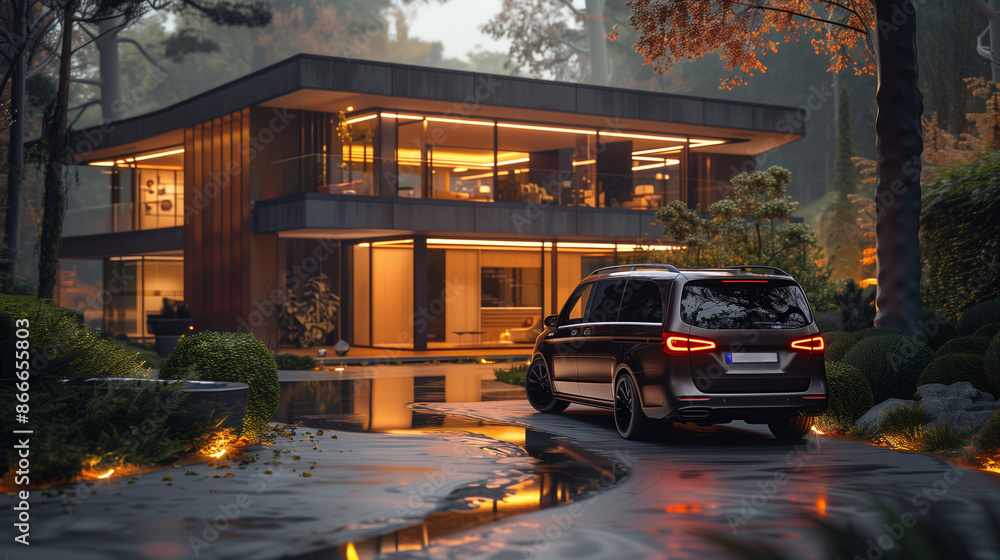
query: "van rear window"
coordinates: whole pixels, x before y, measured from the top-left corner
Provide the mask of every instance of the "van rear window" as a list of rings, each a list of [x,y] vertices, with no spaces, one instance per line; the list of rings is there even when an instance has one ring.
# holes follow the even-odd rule
[[[795,284],[776,280],[761,282],[730,281],[726,282],[712,280],[691,282],[684,286],[681,301],[681,317],[684,322],[695,327],[720,330],[731,329],[793,329],[805,327],[812,322],[811,313],[807,300],[800,287]]]

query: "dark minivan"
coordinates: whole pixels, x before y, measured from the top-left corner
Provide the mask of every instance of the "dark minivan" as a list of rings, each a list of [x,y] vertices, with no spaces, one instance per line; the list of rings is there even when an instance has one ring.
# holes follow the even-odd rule
[[[813,417],[826,413],[827,389],[824,361],[824,343],[801,286],[788,273],[773,267],[750,266],[715,269],[679,270],[673,266],[645,264],[608,267],[593,272],[578,285],[558,315],[545,317],[546,330],[538,336],[526,378],[526,394],[531,405],[540,412],[561,412],[572,402],[611,409],[620,436],[638,440],[660,425],[665,430],[675,422],[709,425],[737,420],[766,425],[777,438],[799,439],[811,429]]]

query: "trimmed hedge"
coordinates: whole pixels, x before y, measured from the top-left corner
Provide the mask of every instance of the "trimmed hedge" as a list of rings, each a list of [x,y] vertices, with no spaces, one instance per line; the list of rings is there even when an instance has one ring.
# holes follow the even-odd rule
[[[840,362],[858,368],[865,376],[870,384],[876,405],[890,398],[911,399],[916,390],[918,378],[933,358],[933,351],[923,342],[917,338],[893,332],[865,338],[853,345],[844,355]],[[892,329],[880,329],[888,332]]]
[[[28,319],[30,326],[31,367],[35,371],[64,378],[114,377],[133,377],[144,376],[147,371],[136,351],[129,350],[102,338],[100,333],[81,323],[80,315],[73,311],[54,306],[46,301],[29,296],[0,295],[0,320],[5,327],[15,319]]]
[[[948,354],[977,354],[981,355],[986,351],[990,344],[990,339],[972,335],[967,336],[962,336],[955,338],[943,344],[935,353],[935,357],[939,357]]]
[[[996,334],[992,340],[984,355],[984,371],[992,393],[996,397],[1000,397],[1000,334]]]
[[[995,460],[1000,460],[1000,409],[991,416],[979,438],[979,445],[980,453]]]
[[[840,360],[844,354],[854,342],[854,334],[843,331],[834,331],[823,334],[825,345],[825,360],[828,362],[836,362]]]
[[[826,370],[829,400],[827,413],[816,419],[817,426],[824,431],[828,431],[845,426],[850,426],[874,405],[874,399],[871,389],[867,380],[860,370],[852,366],[838,363],[826,363]]]
[[[182,337],[176,348],[164,361],[160,370],[160,377],[166,379],[195,379],[232,382],[246,382],[249,386],[247,410],[241,435],[253,442],[259,438],[262,429],[271,419],[278,406],[280,390],[275,359],[265,345],[251,333],[239,333],[204,331],[190,336]]]
[[[991,340],[1000,332],[1000,322],[996,322],[985,325],[981,327],[975,331],[974,336],[984,337]]]
[[[942,346],[943,344],[957,336],[957,329],[954,322],[948,319],[947,315],[939,310],[925,309],[922,313],[922,323],[924,331],[927,336],[927,342],[930,347],[936,350]]]
[[[893,335],[899,334],[899,331],[891,328],[881,327],[870,327],[868,328],[862,329],[853,333],[852,345],[868,338],[880,336]]]
[[[966,381],[970,383],[977,389],[989,393],[993,392],[984,370],[984,360],[982,355],[967,353],[951,353],[936,357],[923,371],[917,381],[918,387],[930,383],[939,383],[945,385],[949,385],[959,382]]]
[[[962,336],[971,335],[980,328],[995,322],[997,317],[1000,316],[1000,298],[986,300],[971,306],[962,312],[958,325],[958,335]]]
[[[276,365],[278,370],[311,370],[317,366],[315,359],[308,355],[298,355],[290,353],[283,353],[275,356]]]

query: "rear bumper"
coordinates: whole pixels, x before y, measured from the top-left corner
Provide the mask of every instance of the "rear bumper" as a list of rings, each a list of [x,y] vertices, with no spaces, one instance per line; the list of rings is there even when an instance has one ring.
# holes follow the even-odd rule
[[[649,417],[678,422],[693,422],[705,424],[724,423],[736,420],[742,420],[751,423],[764,423],[794,416],[818,416],[826,413],[828,400],[825,395],[807,392],[798,394],[755,394],[699,395],[696,400],[687,400],[683,396],[670,398],[664,406],[643,408],[644,413]]]

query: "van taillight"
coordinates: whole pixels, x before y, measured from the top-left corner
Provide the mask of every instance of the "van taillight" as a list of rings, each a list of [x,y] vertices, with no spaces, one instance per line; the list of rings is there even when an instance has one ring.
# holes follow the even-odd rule
[[[673,355],[685,355],[702,352],[709,352],[715,350],[717,346],[714,340],[691,337],[681,334],[668,332],[662,334],[662,340],[661,345],[664,352]]]
[[[821,352],[825,350],[825,343],[822,336],[816,336],[807,338],[795,340],[791,342],[791,349],[813,352]]]

